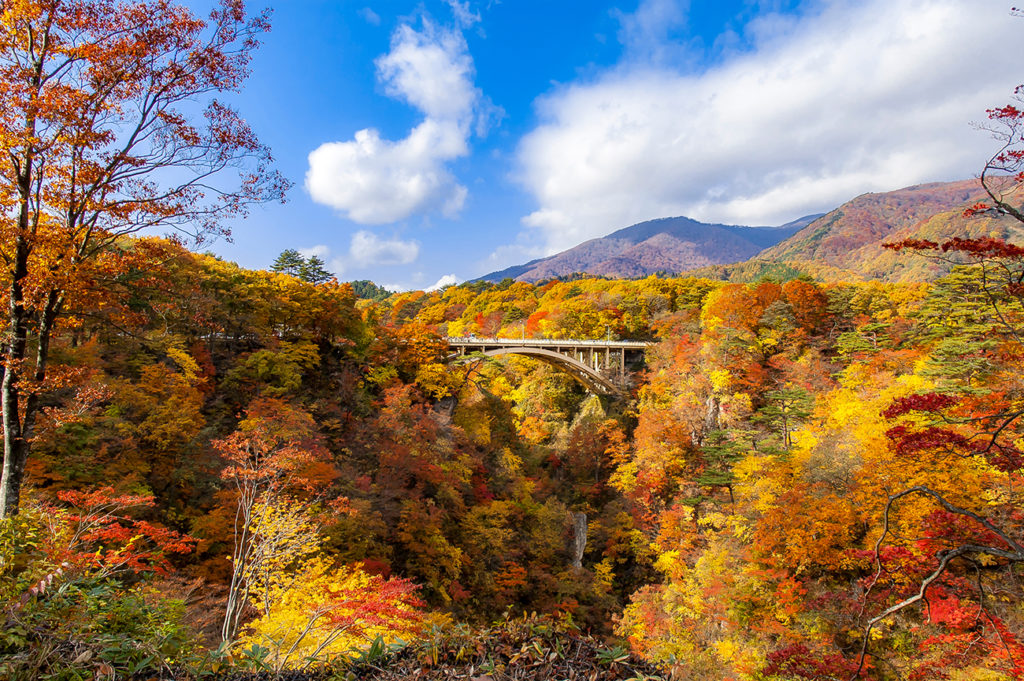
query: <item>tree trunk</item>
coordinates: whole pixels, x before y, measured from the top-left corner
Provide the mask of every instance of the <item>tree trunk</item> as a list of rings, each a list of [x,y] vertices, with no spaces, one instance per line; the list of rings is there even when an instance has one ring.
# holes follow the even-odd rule
[[[33,189],[35,154],[30,143],[25,149],[17,165],[18,209],[18,229],[11,262],[7,336],[4,340],[4,356],[3,379],[0,385],[0,417],[3,426],[4,456],[0,485],[0,519],[18,514],[21,489],[28,452],[28,434],[24,432],[21,412],[19,379],[25,372],[24,361],[26,357],[30,314],[26,307],[24,284],[28,277],[31,248],[29,238],[33,225],[31,200]],[[42,81],[42,60],[36,59],[31,82],[34,93],[33,100],[37,100]],[[36,113],[31,110],[27,112],[23,129],[28,140],[36,131]],[[26,412],[35,405],[25,404]]]
[[[19,379],[24,370],[23,364],[26,356],[28,328],[27,313],[24,306],[23,282],[26,277],[29,251],[24,239],[18,236],[15,246],[15,255],[9,294],[9,312],[7,334],[5,341],[3,378],[0,384],[0,416],[3,428],[4,455],[2,471],[0,475],[0,519],[16,515],[19,509],[21,485],[28,452],[28,444],[24,436],[21,418],[21,393]],[[22,208],[22,222],[27,222],[27,210]]]

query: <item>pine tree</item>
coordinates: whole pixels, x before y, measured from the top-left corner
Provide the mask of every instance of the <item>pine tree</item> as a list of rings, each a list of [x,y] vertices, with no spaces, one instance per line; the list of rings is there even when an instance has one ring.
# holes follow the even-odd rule
[[[271,267],[271,271],[292,275],[290,276],[300,277],[302,271],[306,264],[306,261],[299,252],[294,249],[287,249],[281,252]]]
[[[297,276],[301,279],[309,283],[315,284],[321,284],[331,279],[333,275],[324,268],[324,261],[315,255],[311,255],[302,265]]]

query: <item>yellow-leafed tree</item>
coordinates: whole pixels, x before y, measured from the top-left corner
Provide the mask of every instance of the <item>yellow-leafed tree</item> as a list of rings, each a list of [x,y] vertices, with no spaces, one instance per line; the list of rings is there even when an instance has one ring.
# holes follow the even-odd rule
[[[248,626],[239,643],[244,646],[258,645],[269,650],[266,660],[276,672],[293,666],[303,668],[351,653],[367,641],[380,637],[387,643],[416,636],[422,622],[421,604],[415,594],[416,588],[410,581],[396,578],[387,579],[366,573],[360,566],[335,568],[320,555],[315,555],[294,571],[273,573],[255,583],[249,597],[260,613]]]

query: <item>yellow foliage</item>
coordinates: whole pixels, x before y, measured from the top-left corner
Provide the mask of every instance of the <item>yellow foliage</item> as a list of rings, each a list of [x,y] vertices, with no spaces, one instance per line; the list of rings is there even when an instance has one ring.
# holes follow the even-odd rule
[[[378,622],[370,623],[358,620],[360,604],[352,594],[363,594],[363,599],[368,597],[379,578],[375,578],[357,567],[334,568],[329,561],[318,555],[304,562],[298,569],[286,574],[279,573],[270,581],[257,584],[252,593],[252,602],[260,606],[261,615],[251,622],[239,641],[242,648],[256,644],[270,649],[269,661],[277,671],[297,662],[324,661],[354,653],[363,645],[379,636],[387,643],[399,640],[411,640],[418,632],[417,618],[402,616],[415,614],[410,606],[399,602],[390,603],[388,611]]]
[[[503,473],[509,477],[515,476],[519,473],[522,466],[522,458],[517,455],[508,447],[503,447],[498,454],[498,464]]]
[[[609,480],[609,484],[616,489],[627,495],[637,489],[639,468],[639,463],[633,460],[621,463],[611,474]]]
[[[419,365],[414,381],[428,394],[437,400],[452,395],[452,382],[453,374],[446,365],[436,362]]]
[[[787,488],[783,480],[771,473],[780,467],[779,458],[774,456],[754,453],[743,458],[735,465],[733,471],[736,478],[736,493],[746,499],[749,506],[754,510],[761,513],[773,508],[776,500]]]
[[[717,392],[723,392],[732,384],[732,377],[729,371],[725,369],[716,369],[710,372],[709,376],[713,389]]]
[[[167,356],[177,364],[183,375],[190,383],[195,382],[201,370],[197,362],[193,359],[189,353],[178,347],[172,346],[167,349]]]
[[[614,581],[615,576],[611,562],[612,558],[606,558],[595,565],[593,569],[594,573],[594,587],[595,595],[600,596],[611,591]]]

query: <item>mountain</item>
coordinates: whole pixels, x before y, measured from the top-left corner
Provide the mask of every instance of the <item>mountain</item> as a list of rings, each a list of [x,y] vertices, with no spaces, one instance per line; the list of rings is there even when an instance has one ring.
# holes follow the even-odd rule
[[[702,223],[685,217],[665,218],[639,223],[548,257],[486,275],[481,280],[496,282],[507,277],[528,282],[566,276],[579,272],[616,278],[637,278],[658,272],[681,273],[739,282],[755,281],[765,275],[785,279],[804,273],[823,281],[857,281],[876,280],[892,282],[930,281],[948,272],[950,266],[937,260],[884,248],[884,244],[910,238],[937,240],[991,236],[1024,244],[1024,225],[1008,217],[963,217],[964,208],[986,198],[978,179],[922,184],[887,192],[862,194],[826,214],[809,216],[779,227],[750,227]]]
[[[765,269],[781,268],[808,273],[821,280],[836,281],[877,280],[894,282],[927,281],[947,273],[949,265],[913,254],[885,249],[882,244],[912,238],[940,241],[954,237],[994,236],[1019,243],[1024,242],[1024,225],[1010,218],[963,217],[963,209],[986,197],[979,181],[971,180],[917,185],[890,192],[863,194],[812,222],[789,238],[768,248],[748,262],[732,266],[706,268],[698,274],[744,282]]]
[[[563,252],[482,276],[480,280],[496,282],[506,278],[529,282],[565,276],[579,272],[616,278],[637,278],[660,272],[679,273],[711,265],[744,261],[797,233],[821,215],[808,216],[779,227],[756,227],[702,223],[685,217],[664,218],[643,222],[619,230],[605,237],[590,240]]]

